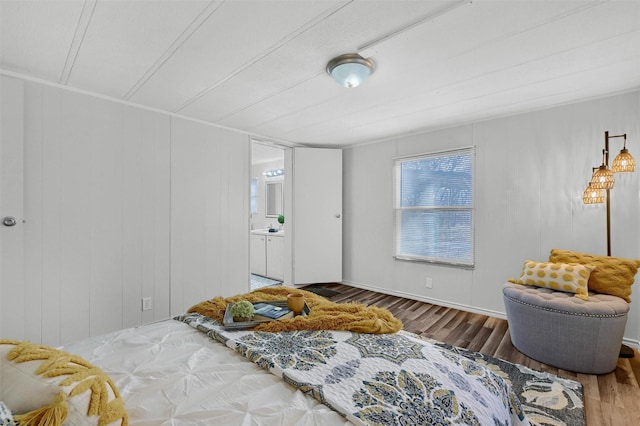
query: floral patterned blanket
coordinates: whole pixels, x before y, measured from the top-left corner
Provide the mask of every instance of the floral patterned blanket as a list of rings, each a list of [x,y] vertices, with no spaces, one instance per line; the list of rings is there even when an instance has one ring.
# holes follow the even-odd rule
[[[529,425],[517,395],[505,381],[491,370],[465,357],[423,340],[407,332],[379,335],[339,331],[298,331],[274,333],[246,331],[226,331],[214,320],[196,313],[175,317],[237,351],[247,358],[338,412],[357,425],[411,425],[434,424],[495,425]]]

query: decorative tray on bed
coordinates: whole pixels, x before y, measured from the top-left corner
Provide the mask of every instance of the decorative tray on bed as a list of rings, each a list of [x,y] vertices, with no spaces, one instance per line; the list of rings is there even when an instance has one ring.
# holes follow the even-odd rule
[[[286,300],[279,301],[252,302],[256,309],[256,313],[251,321],[235,322],[231,313],[230,310],[233,304],[232,302],[227,305],[223,320],[223,325],[226,330],[241,330],[251,328],[263,323],[294,317],[294,312],[288,309]],[[277,318],[273,318],[260,315],[257,313],[262,305],[260,304],[269,305],[275,308],[281,312],[287,311]],[[304,308],[300,315],[304,316],[309,315],[310,309],[305,300]],[[266,309],[271,310],[268,306]]]

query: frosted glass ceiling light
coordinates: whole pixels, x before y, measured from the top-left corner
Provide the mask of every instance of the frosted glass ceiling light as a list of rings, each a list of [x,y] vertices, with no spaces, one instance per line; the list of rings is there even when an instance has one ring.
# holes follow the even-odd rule
[[[370,59],[366,59],[357,54],[344,54],[333,59],[328,63],[326,69],[328,74],[332,76],[337,83],[348,88],[358,87],[375,69],[375,63]]]

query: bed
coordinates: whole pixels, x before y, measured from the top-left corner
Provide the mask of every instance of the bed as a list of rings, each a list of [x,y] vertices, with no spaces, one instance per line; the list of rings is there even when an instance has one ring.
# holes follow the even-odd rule
[[[405,332],[374,334],[343,330],[290,330],[273,332],[250,330],[228,331],[216,320],[197,312],[190,312],[172,319],[119,331],[67,345],[61,349],[97,367],[108,377],[102,397],[105,406],[116,405],[117,396],[126,410],[126,418],[94,412],[90,422],[76,423],[69,417],[65,424],[195,425],[256,425],[431,424],[512,425],[529,424],[520,403],[506,382],[489,368]],[[87,415],[80,408],[74,417]]]

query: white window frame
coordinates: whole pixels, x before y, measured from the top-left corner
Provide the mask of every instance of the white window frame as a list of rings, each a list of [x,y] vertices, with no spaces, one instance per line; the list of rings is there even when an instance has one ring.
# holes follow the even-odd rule
[[[475,265],[474,230],[475,214],[474,204],[475,200],[475,147],[468,147],[451,150],[442,151],[411,156],[394,158],[393,163],[394,187],[394,255],[395,259],[434,263],[470,269]],[[471,190],[472,198],[470,206],[414,206],[406,207],[401,206],[402,163],[411,162],[429,159],[451,157],[460,155],[471,155]],[[402,213],[407,210],[432,211],[469,211],[471,215],[469,238],[470,250],[470,258],[466,259],[437,256],[425,256],[412,253],[402,253],[401,243],[402,233]]]

